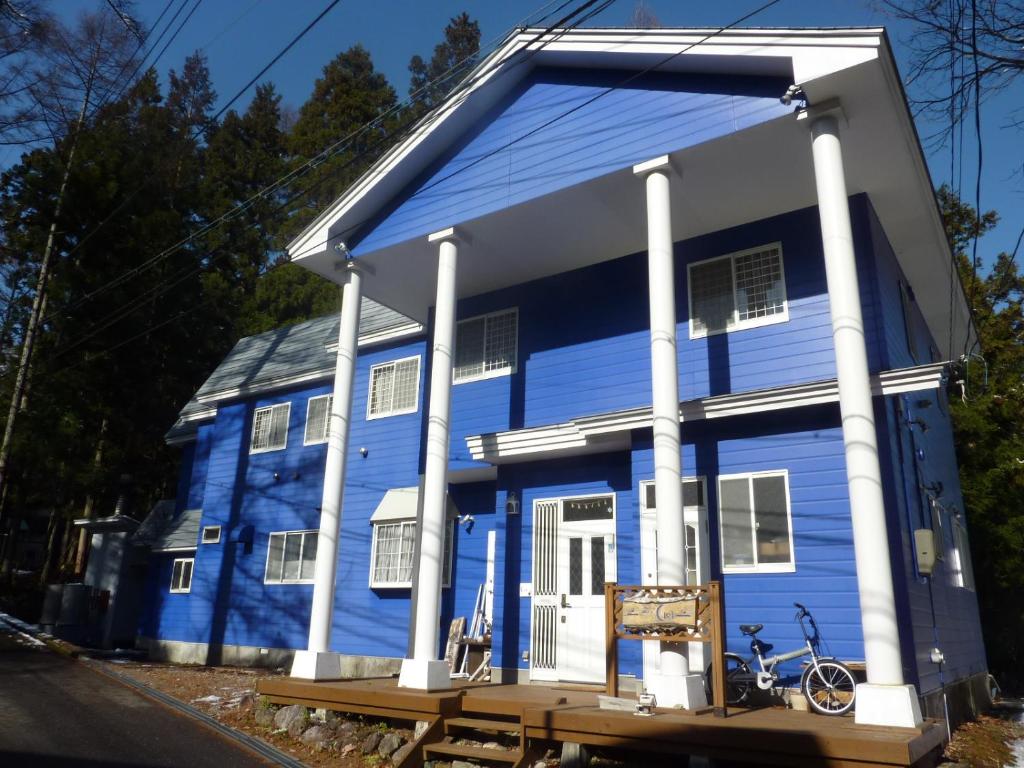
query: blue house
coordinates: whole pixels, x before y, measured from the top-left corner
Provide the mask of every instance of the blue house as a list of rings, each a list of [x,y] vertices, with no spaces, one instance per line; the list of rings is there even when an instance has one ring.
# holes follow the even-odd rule
[[[519,30],[288,247],[293,261],[343,286],[342,314],[242,340],[185,408],[168,438],[184,450],[176,512],[202,516],[195,548],[154,556],[142,635],[152,652],[177,660],[291,662],[293,675],[314,679],[398,673],[400,685],[433,690],[451,685],[441,632],[453,616],[471,616],[480,594],[491,629],[493,680],[604,682],[603,585],[724,582],[730,648],[746,651],[739,623],[761,623],[777,649],[801,644],[793,601],[812,609],[836,657],[865,665],[855,710],[858,722],[906,726],[981,699],[987,676],[946,394],[951,364],[976,341],[921,151],[883,29],[759,30],[586,29],[561,33]],[[623,648],[621,670],[670,705],[699,706],[706,648],[645,643]]]

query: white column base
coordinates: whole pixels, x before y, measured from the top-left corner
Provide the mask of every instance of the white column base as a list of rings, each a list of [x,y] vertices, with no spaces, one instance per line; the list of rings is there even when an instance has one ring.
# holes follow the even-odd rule
[[[429,691],[451,689],[451,673],[448,665],[444,660],[422,659],[403,659],[398,685],[402,687]]]
[[[862,683],[856,686],[855,722],[859,724],[897,727],[918,728],[923,724],[917,693],[913,685],[886,685]]]
[[[704,685],[704,677],[698,674],[672,675],[651,674],[644,677],[644,686],[648,693],[654,693],[657,707],[666,707],[688,709],[698,709],[708,706]]]
[[[311,680],[342,680],[341,669],[341,659],[340,654],[331,652],[321,652],[305,650],[295,652],[290,675],[291,677]]]

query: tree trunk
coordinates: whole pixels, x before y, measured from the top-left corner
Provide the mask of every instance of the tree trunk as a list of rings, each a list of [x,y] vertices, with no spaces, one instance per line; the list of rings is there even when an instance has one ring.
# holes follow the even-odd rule
[[[55,553],[56,543],[58,539],[57,532],[62,528],[59,524],[60,513],[55,508],[51,513],[48,524],[47,535],[47,542],[42,565],[39,576],[39,586],[44,587],[48,584],[51,572]]]
[[[84,528],[79,528],[78,540],[74,562],[73,573],[78,578],[83,577],[86,564],[90,537],[88,533]],[[108,420],[105,416],[101,423],[97,444],[93,460],[93,469],[98,470],[102,465],[106,436],[108,429]],[[92,518],[95,502],[95,498],[91,490],[87,495],[83,510],[83,518]]]

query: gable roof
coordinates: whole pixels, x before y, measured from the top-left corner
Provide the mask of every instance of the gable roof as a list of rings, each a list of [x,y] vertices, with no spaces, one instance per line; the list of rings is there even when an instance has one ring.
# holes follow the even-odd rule
[[[353,253],[377,271],[364,280],[364,292],[422,321],[434,297],[433,250],[417,224],[390,237],[360,242],[367,229],[393,217],[443,158],[458,150],[535,70],[546,67],[579,72],[581,78],[597,70],[709,76],[783,78],[799,87],[812,108],[838,98],[844,114],[843,143],[849,193],[868,192],[934,337],[952,358],[974,338],[966,302],[952,263],[929,174],[883,28],[839,29],[629,29],[519,30],[511,35],[467,77],[462,86],[391,149],[287,247],[292,260],[332,280],[334,246],[349,238]],[[470,258],[460,259],[459,296],[475,295],[647,248],[640,195],[629,167],[623,167],[561,191],[530,200],[512,200],[497,212],[466,209],[447,218],[443,212],[433,216],[432,232],[455,226],[470,237]],[[788,115],[691,147],[682,146],[668,153],[683,171],[681,203],[673,205],[673,231],[678,241],[737,224],[737,214],[750,221],[816,204],[809,136],[794,106]],[[528,138],[551,144],[549,155],[557,156],[560,123]],[[482,179],[481,189],[498,179]]]
[[[162,500],[157,502],[132,536],[132,543],[139,546],[147,546],[154,552],[180,552],[193,551],[197,549],[202,509],[185,510],[175,516],[175,500]]]
[[[165,436],[167,443],[186,442],[195,436],[197,424],[215,417],[217,403],[224,400],[266,392],[333,376],[335,370],[339,315],[333,314],[240,339],[181,411],[176,422]],[[397,312],[365,297],[361,304],[359,344],[363,346],[423,332],[422,326]]]

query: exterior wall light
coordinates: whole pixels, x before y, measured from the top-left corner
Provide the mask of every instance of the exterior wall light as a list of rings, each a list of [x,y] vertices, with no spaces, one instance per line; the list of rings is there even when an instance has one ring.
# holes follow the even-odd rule
[[[506,506],[506,514],[509,516],[519,515],[520,511],[520,501],[513,490],[507,495]]]

